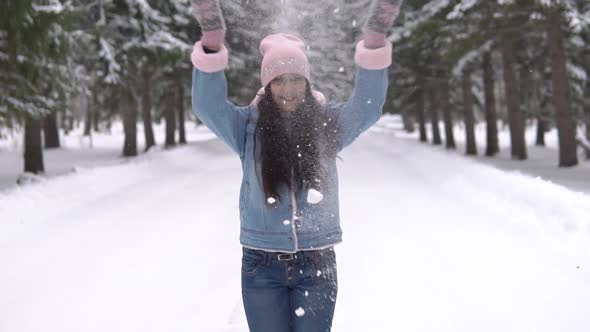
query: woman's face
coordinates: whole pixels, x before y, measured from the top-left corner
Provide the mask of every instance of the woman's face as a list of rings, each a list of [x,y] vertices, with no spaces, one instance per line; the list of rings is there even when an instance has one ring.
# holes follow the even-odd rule
[[[284,74],[271,81],[271,88],[273,100],[279,107],[281,111],[291,112],[296,110],[300,103],[304,100],[306,92],[306,79],[302,76],[295,74]]]

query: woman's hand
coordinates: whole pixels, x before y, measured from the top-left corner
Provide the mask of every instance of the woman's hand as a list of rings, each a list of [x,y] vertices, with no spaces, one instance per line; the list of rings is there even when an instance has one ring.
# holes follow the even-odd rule
[[[224,42],[226,28],[219,3],[219,0],[192,0],[192,5],[193,13],[200,25],[202,32],[201,42],[203,47],[210,50],[216,51],[220,50]]]
[[[371,9],[369,18],[363,29],[363,35],[365,47],[370,48],[379,48],[385,46],[385,35],[388,29],[392,26],[400,11],[402,0],[374,0]]]

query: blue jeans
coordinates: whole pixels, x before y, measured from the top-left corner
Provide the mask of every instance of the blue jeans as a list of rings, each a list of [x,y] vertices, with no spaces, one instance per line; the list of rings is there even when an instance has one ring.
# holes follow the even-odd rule
[[[330,332],[337,294],[337,274],[335,253],[333,248],[311,251],[301,251],[291,255],[280,255],[263,251],[243,248],[242,267],[242,294],[244,306],[250,332]]]

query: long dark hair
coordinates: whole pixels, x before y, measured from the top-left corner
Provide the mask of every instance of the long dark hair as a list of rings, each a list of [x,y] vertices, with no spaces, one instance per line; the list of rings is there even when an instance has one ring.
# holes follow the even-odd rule
[[[320,163],[320,157],[324,156],[335,157],[339,133],[336,124],[336,119],[328,117],[321,112],[321,107],[312,94],[309,82],[306,82],[306,92],[304,100],[297,108],[287,121],[293,121],[290,137],[287,133],[279,107],[272,97],[270,83],[265,88],[265,93],[258,105],[259,118],[257,123],[255,137],[261,143],[260,150],[262,186],[267,198],[272,197],[280,201],[279,188],[283,184],[295,191],[314,189],[321,191],[322,186],[326,177],[325,171]],[[291,176],[291,167],[293,172]]]

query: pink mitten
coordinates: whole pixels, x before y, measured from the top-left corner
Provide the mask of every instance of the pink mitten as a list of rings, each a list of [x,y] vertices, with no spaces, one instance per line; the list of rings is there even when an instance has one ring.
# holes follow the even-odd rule
[[[192,5],[193,13],[201,27],[202,33],[201,43],[205,48],[216,51],[220,49],[224,43],[225,33],[225,24],[219,4],[219,0],[192,0]]]
[[[385,46],[385,35],[388,29],[392,26],[400,11],[402,0],[375,0],[372,5],[369,18],[363,29],[363,36],[365,47],[373,49]]]

